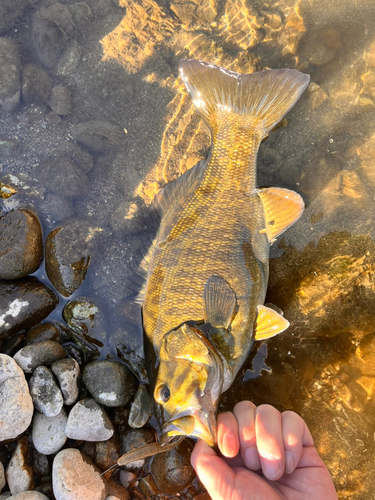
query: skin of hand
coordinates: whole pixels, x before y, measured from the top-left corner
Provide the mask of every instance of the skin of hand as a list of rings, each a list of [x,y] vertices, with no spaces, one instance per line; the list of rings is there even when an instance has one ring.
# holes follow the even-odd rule
[[[191,457],[191,463],[213,500],[337,500],[337,495],[330,475],[314,446],[313,438],[304,420],[292,411],[280,412],[270,405],[262,405],[258,407],[248,401],[242,401],[235,406],[232,412],[219,413],[217,421],[217,439],[221,457],[204,441],[198,440]]]

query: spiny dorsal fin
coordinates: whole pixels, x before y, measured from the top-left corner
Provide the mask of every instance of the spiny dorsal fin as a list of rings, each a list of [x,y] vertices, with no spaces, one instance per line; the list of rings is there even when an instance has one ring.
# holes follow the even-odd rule
[[[218,328],[223,327],[227,329],[230,324],[236,304],[236,297],[230,286],[223,278],[214,275],[209,278],[206,283],[204,288],[203,295],[204,319],[205,323],[210,323],[213,327]]]
[[[300,195],[288,189],[273,187],[259,189],[257,191],[263,204],[265,214],[266,224],[265,232],[266,232],[269,242],[273,243],[274,239],[285,231],[290,226],[300,218],[304,210],[304,202]]]
[[[296,70],[286,69],[268,70],[251,74],[239,74],[213,64],[201,61],[184,59],[180,61],[180,73],[183,80],[192,97],[196,110],[211,129],[216,124],[218,112],[223,112],[248,115],[253,123],[260,129],[262,138],[272,129],[295,104],[309,83],[310,77]]]
[[[267,307],[263,305],[258,305],[257,310],[258,310],[258,314],[255,327],[255,340],[264,340],[272,337],[283,331],[288,328],[289,322],[273,309]]]
[[[206,165],[206,160],[202,160],[195,165],[195,166],[188,170],[177,179],[169,183],[160,191],[155,196],[153,200],[153,206],[165,216],[170,209],[180,200],[197,178],[199,178],[203,171],[203,167]]]

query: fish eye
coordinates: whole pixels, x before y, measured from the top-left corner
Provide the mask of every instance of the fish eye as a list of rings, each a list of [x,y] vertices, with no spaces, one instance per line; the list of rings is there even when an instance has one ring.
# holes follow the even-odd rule
[[[160,403],[165,403],[169,400],[171,395],[170,392],[170,391],[167,385],[164,385],[158,389],[157,394],[157,398]]]

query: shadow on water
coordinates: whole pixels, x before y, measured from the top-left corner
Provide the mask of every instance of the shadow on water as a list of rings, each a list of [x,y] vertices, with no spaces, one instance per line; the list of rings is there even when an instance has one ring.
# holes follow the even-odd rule
[[[31,97],[24,89],[20,106],[13,112],[0,115],[0,182],[11,186],[17,176],[16,195],[1,201],[2,214],[18,207],[32,207],[41,219],[45,240],[50,231],[72,220],[86,221],[91,229],[90,263],[83,284],[71,295],[63,298],[47,319],[61,322],[64,305],[83,297],[97,308],[86,333],[104,344],[95,355],[118,360],[116,346],[121,344],[124,353],[140,356],[143,348],[139,306],[133,301],[143,282],[136,272],[158,228],[148,209],[151,201],[158,190],[208,155],[209,135],[199,120],[178,76],[178,60],[188,56],[210,61],[239,72],[288,67],[310,74],[312,83],[280,129],[273,131],[261,146],[258,164],[258,185],[275,185],[294,189],[303,196],[307,207],[303,216],[271,249],[269,288],[266,301],[280,306],[291,325],[286,333],[255,347],[232,387],[221,398],[220,409],[231,409],[236,402],[247,398],[258,404],[267,402],[281,410],[292,409],[301,414],[309,424],[317,446],[333,476],[340,499],[374,499],[375,477],[371,468],[375,449],[374,399],[375,389],[375,284],[374,280],[375,230],[375,130],[375,13],[372,1],[324,0],[241,2],[237,0],[191,2],[140,0],[87,0],[83,15],[72,0],[59,2],[74,13],[74,29],[69,23],[62,29],[69,16],[56,18],[48,25],[52,49],[48,54],[41,49],[36,25],[40,11],[56,4],[53,0],[39,0],[21,11],[4,26],[0,23],[0,34],[16,41],[22,55],[22,67],[32,64],[42,68],[54,86],[62,85],[70,90],[71,111],[60,112],[48,97]],[[83,170],[78,180],[45,162],[52,159],[55,163],[63,159]],[[77,134],[77,125],[92,120],[110,123],[116,130],[102,124],[99,133],[87,128],[86,136]],[[53,288],[43,265],[34,275],[48,286]]]

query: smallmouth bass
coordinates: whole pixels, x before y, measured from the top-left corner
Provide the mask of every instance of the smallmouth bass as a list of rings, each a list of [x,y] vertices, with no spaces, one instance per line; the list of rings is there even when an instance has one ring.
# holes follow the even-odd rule
[[[263,305],[267,288],[269,247],[276,238],[300,217],[304,209],[302,198],[295,192],[280,188],[256,188],[256,158],[261,141],[294,105],[309,83],[309,76],[290,69],[271,70],[245,75],[238,74],[211,64],[195,60],[181,60],[180,65],[181,76],[193,100],[196,110],[211,131],[212,145],[208,160],[200,162],[157,194],[153,203],[161,214],[161,223],[154,243],[147,257],[147,279],[141,300],[143,319],[145,356],[155,401],[155,413],[164,436],[187,435],[202,438],[213,446],[216,438],[216,410],[221,393],[228,389],[251,351],[254,341],[271,337],[285,330],[289,324],[278,312]]]

